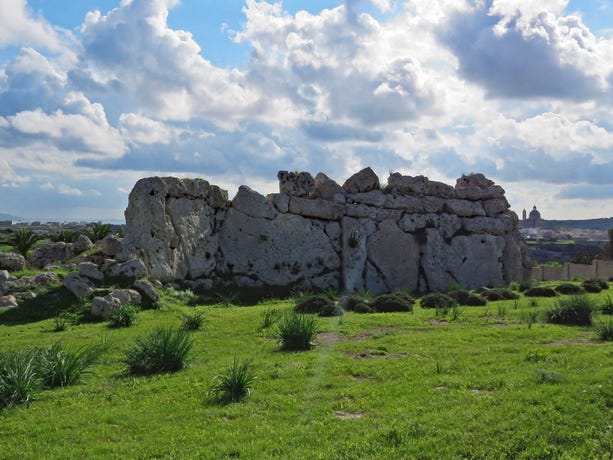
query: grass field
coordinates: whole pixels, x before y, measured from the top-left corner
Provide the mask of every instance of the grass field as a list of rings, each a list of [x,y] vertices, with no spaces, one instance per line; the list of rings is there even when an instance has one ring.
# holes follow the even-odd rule
[[[0,410],[0,459],[128,458],[435,459],[457,458],[526,459],[611,459],[613,450],[613,343],[597,341],[593,328],[532,323],[537,313],[551,306],[556,299],[526,299],[491,302],[486,307],[461,307],[458,318],[416,305],[412,313],[345,314],[341,317],[319,319],[317,343],[311,351],[280,352],[274,325],[261,329],[265,312],[291,310],[293,301],[272,300],[248,307],[228,305],[187,307],[178,292],[165,293],[160,310],[141,311],[133,328],[111,329],[104,323],[71,324],[66,331],[54,332],[54,318],[27,321],[11,312],[0,313],[0,345],[2,350],[51,345],[60,340],[67,348],[105,342],[110,346],[81,385],[39,392],[31,404]],[[204,315],[203,329],[191,333],[195,343],[188,368],[177,373],[135,378],[124,373],[123,353],[136,338],[160,325],[180,326],[184,314],[197,311]],[[234,358],[250,361],[256,374],[252,394],[241,402],[223,405],[206,395],[216,376],[231,364]],[[598,305],[606,301],[608,292],[587,295]],[[594,321],[611,318],[597,313]]]

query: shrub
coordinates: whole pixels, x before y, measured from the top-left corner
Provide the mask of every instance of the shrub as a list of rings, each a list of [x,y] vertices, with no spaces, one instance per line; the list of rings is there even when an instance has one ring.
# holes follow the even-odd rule
[[[18,229],[12,235],[9,240],[9,244],[15,248],[15,250],[25,257],[27,257],[28,252],[40,238],[30,230]]]
[[[54,326],[53,331],[55,332],[59,332],[64,331],[67,329],[68,325],[68,321],[65,315],[61,314],[54,318]]]
[[[63,230],[50,237],[51,241],[56,242],[74,243],[76,241],[78,237],[78,233],[72,230]]]
[[[484,306],[487,304],[487,300],[479,294],[472,293],[466,290],[458,290],[447,293],[447,295],[451,297],[457,301],[459,305],[468,306]]]
[[[606,341],[613,341],[613,320],[609,319],[605,321],[599,321],[595,326],[596,334],[599,340]]]
[[[251,365],[248,361],[239,362],[235,357],[232,364],[224,373],[220,374],[215,377],[215,382],[210,389],[208,393],[215,398],[224,403],[238,402],[250,395],[253,384],[255,380],[255,375],[252,369]]]
[[[508,287],[511,290],[522,292],[523,292],[532,287],[532,280],[522,280],[520,281],[515,281],[510,283]]]
[[[587,280],[583,281],[581,286],[586,292],[593,293],[598,293],[602,291],[602,289],[601,285],[593,280]]]
[[[546,320],[550,323],[572,325],[591,325],[592,321],[592,313],[594,309],[593,303],[589,298],[583,295],[558,299],[553,307],[546,311]]]
[[[365,302],[360,302],[355,305],[353,311],[356,313],[372,313],[375,311]]]
[[[609,315],[613,315],[613,301],[609,295],[607,295],[607,299],[605,303],[600,308],[602,313],[605,314]]]
[[[193,345],[193,342],[187,332],[181,329],[163,328],[156,328],[147,335],[142,337],[137,338],[133,346],[126,350],[123,361],[129,374],[138,375],[146,375],[175,372],[185,368],[187,364],[187,360]]]
[[[555,291],[561,294],[568,295],[578,295],[584,293],[584,289],[581,287],[571,283],[562,283],[555,288]]]
[[[372,310],[382,313],[385,312],[412,312],[414,300],[407,294],[399,291],[391,294],[383,294],[378,296],[371,301],[369,305]]]
[[[297,301],[294,310],[296,313],[303,314],[318,314],[323,307],[329,307],[334,306],[334,303],[327,297],[323,295],[309,295]]]
[[[515,300],[521,297],[516,293],[515,293],[508,289],[497,288],[495,289],[487,289],[483,291],[480,295],[489,301],[508,300]]]
[[[357,295],[353,294],[348,294],[350,295],[342,296],[339,300],[339,306],[343,309],[347,311],[354,311],[356,305],[361,304],[366,304],[363,298]]]
[[[105,238],[111,231],[111,226],[108,224],[104,224],[99,222],[92,225],[91,229],[85,231],[84,233],[92,242],[96,242]]]
[[[537,383],[541,384],[545,383],[556,384],[563,380],[563,375],[557,372],[543,369],[536,369],[536,375]]]
[[[448,295],[438,292],[434,292],[424,295],[421,300],[420,304],[422,308],[444,308],[448,309],[451,308],[457,304],[456,300]]]
[[[0,352],[0,408],[11,407],[18,404],[27,403],[31,401],[35,392],[41,387],[41,381],[36,371],[35,360],[35,355],[31,352]]]
[[[278,336],[281,342],[281,350],[307,350],[312,348],[312,341],[317,331],[317,324],[315,318],[305,315],[293,313],[289,313],[281,318],[278,324]]]
[[[111,311],[111,312],[107,317],[108,327],[113,328],[131,327],[135,323],[137,315],[139,310],[137,307],[130,305],[124,305],[126,306],[121,306]]]
[[[36,370],[42,380],[44,386],[48,388],[60,387],[72,385],[79,383],[84,375],[89,372],[89,367],[96,362],[102,351],[101,347],[86,347],[75,350],[65,350],[60,343],[56,343],[50,347],[37,353],[35,361]]]
[[[204,315],[200,312],[195,312],[190,314],[184,314],[182,317],[182,329],[186,331],[194,331],[198,330],[202,327],[204,320]]]
[[[554,289],[547,287],[532,287],[523,292],[526,297],[554,297],[557,295]]]
[[[330,305],[332,306],[325,306],[321,308],[319,312],[319,316],[324,317],[336,317],[341,316],[343,315],[343,311],[340,307],[335,305]]]

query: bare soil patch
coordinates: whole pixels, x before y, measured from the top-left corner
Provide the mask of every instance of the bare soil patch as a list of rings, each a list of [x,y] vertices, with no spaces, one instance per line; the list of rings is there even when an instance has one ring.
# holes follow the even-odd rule
[[[394,326],[385,326],[374,329],[358,333],[354,338],[354,341],[365,341],[370,339],[375,336],[386,335],[396,331],[398,328]]]

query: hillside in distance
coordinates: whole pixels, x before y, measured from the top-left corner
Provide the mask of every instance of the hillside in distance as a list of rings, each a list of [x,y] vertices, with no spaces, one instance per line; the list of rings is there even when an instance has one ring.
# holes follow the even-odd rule
[[[611,218],[602,218],[582,220],[544,220],[541,227],[548,229],[557,229],[562,228],[581,229],[607,231],[613,227],[613,217]]]

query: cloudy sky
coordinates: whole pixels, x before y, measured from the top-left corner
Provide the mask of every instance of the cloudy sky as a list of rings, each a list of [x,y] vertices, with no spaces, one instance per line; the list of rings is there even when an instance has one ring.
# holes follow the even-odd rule
[[[138,178],[154,175],[202,177],[229,190],[231,197],[241,183],[265,193],[277,191],[276,174],[279,169],[324,172],[341,183],[361,167],[372,166],[384,182],[392,170],[452,183],[463,173],[482,172],[503,186],[515,212],[537,205],[546,219],[613,217],[613,0],[287,0],[275,2],[243,0],[0,0],[0,211],[29,219],[122,219],[129,192]]]

